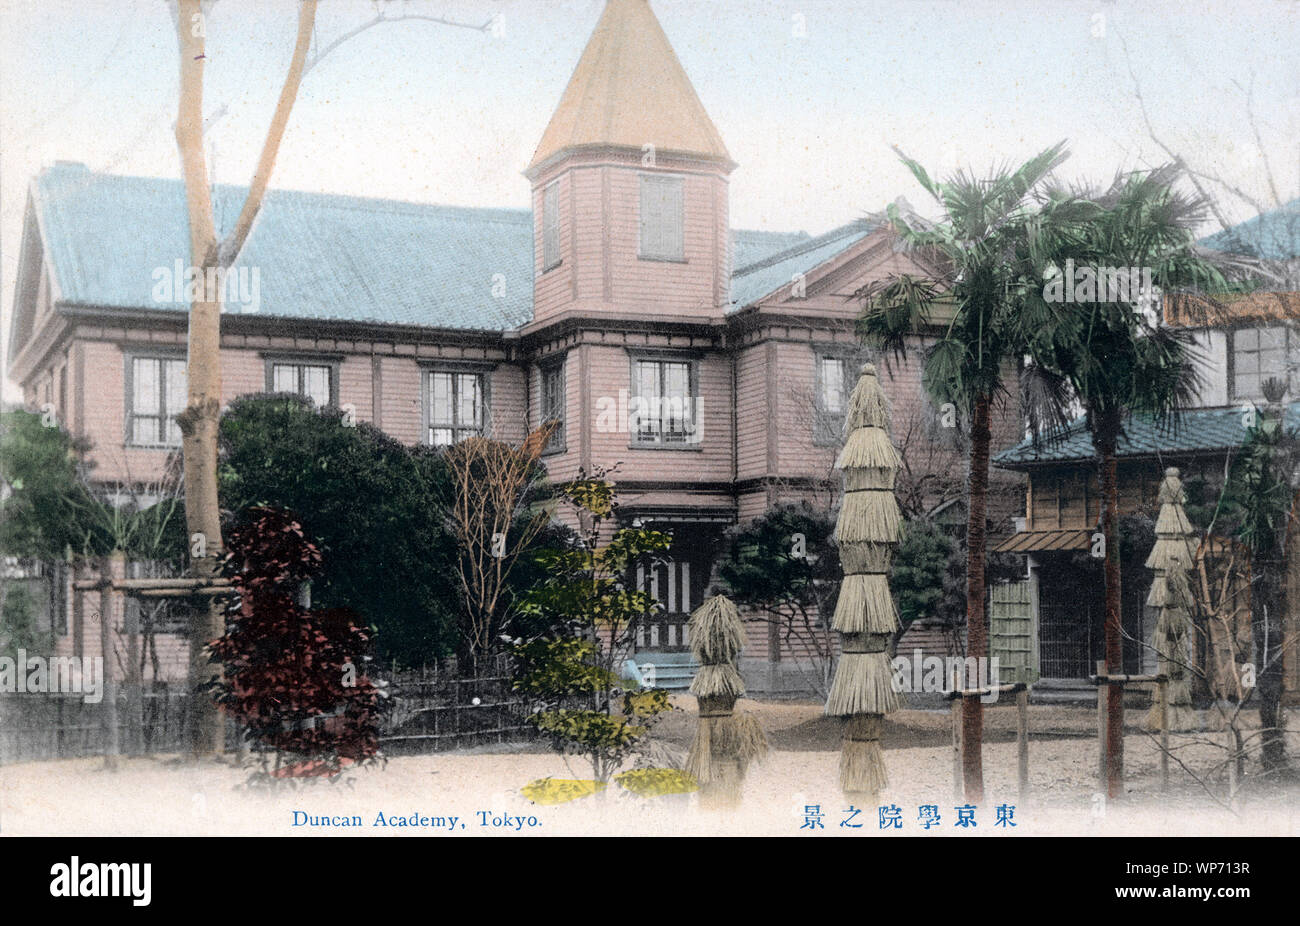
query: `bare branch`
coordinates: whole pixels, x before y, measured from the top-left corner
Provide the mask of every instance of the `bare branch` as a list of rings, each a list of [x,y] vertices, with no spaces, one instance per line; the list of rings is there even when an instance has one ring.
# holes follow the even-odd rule
[[[310,47],[316,15],[318,0],[301,0],[296,43],[293,55],[246,199],[230,235],[218,246],[217,266],[228,267],[234,263],[246,241],[261,206],[305,69],[306,56]]]
[[[381,11],[372,19],[340,35],[323,48],[313,53],[307,61],[303,71],[304,75],[312,70],[321,60],[338,47],[357,35],[380,24],[412,20],[423,20],[443,25],[483,32],[487,31],[492,25],[492,19],[479,25],[422,14],[403,14],[395,16],[388,16]]]

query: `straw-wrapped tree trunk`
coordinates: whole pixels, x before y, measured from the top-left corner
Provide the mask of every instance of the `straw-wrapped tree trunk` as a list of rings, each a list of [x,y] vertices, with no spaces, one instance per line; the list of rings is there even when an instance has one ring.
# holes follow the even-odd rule
[[[1158,654],[1158,672],[1167,676],[1167,718],[1160,717],[1160,704],[1154,705],[1148,717],[1148,728],[1155,730],[1164,722],[1169,730],[1182,731],[1196,728],[1196,719],[1192,708],[1188,645],[1192,626],[1191,611],[1193,606],[1189,576],[1196,550],[1195,532],[1183,507],[1185,497],[1177,468],[1167,468],[1158,492],[1158,500],[1161,506],[1155,527],[1156,541],[1145,563],[1146,567],[1153,570],[1153,581],[1145,604],[1158,611],[1152,642]]]
[[[744,630],[736,606],[723,595],[709,597],[692,615],[688,627],[693,655],[701,665],[689,689],[699,700],[699,720],[696,735],[688,755],[686,771],[699,782],[701,806],[709,808],[733,807],[740,802],[744,776],[750,763],[767,755],[768,743],[758,721],[749,714],[735,712],[735,704],[745,691],[736,663],[744,642]]]
[[[873,803],[888,781],[880,743],[884,715],[898,708],[887,644],[900,625],[887,580],[893,554],[901,535],[901,516],[893,489],[900,461],[888,433],[888,407],[873,364],[864,364],[850,400],[846,423],[846,443],[834,466],[843,473],[845,495],[835,529],[844,575],[832,627],[842,635],[842,650],[824,712],[845,718],[840,773],[842,791],[854,802]]]

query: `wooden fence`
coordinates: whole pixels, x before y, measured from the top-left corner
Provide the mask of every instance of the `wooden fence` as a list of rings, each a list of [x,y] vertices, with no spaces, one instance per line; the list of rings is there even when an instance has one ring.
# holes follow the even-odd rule
[[[511,691],[513,679],[508,661],[502,656],[479,668],[478,672],[460,673],[453,661],[442,666],[392,672],[384,675],[392,707],[385,720],[381,741],[384,752],[393,755],[434,752],[460,748],[534,740],[538,731],[525,720],[533,710],[533,702]]]
[[[0,764],[105,755],[109,740],[104,718],[106,706],[103,702],[85,703],[81,694],[11,694],[0,696]],[[184,747],[187,695],[176,689],[145,692],[135,705],[125,695],[118,699],[118,742],[123,755],[144,755],[180,752]],[[237,730],[228,730],[228,744],[237,743]]]

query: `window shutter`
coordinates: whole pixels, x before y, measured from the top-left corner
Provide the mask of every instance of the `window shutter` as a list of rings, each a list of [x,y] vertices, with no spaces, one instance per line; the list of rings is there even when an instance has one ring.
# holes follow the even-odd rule
[[[546,187],[543,196],[543,270],[548,269],[560,263],[560,242],[559,185],[557,180]]]
[[[672,178],[664,181],[661,185],[663,196],[661,208],[661,217],[662,229],[661,234],[662,256],[672,259],[680,259],[683,255],[683,207],[682,182],[680,178]]]
[[[640,225],[641,229],[640,254],[645,257],[653,257],[658,255],[662,247],[661,226],[662,205],[660,188],[653,177],[642,177],[640,203]]]

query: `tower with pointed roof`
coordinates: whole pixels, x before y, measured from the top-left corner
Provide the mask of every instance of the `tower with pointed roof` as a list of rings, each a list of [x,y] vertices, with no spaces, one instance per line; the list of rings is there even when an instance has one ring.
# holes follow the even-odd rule
[[[730,271],[727,179],[734,163],[647,0],[608,1],[525,173],[532,185],[535,226],[534,322],[542,324],[561,317],[618,315],[717,318],[728,300]]]

